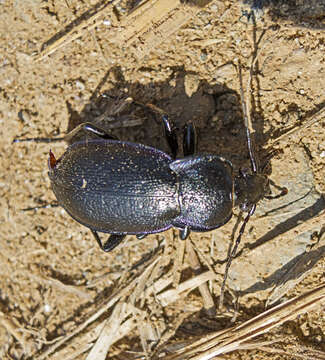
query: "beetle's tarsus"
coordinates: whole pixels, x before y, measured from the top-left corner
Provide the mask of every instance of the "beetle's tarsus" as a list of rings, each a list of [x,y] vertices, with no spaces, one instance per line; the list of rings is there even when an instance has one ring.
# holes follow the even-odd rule
[[[179,230],[179,233],[181,240],[186,240],[190,234],[190,229],[187,225],[185,228]]]
[[[165,136],[173,158],[174,159],[176,158],[178,151],[178,143],[177,139],[176,128],[173,123],[165,112],[157,106],[150,103],[146,104],[136,103],[140,105],[149,109],[156,114],[158,114],[163,124]]]
[[[137,234],[136,237],[138,240],[141,240],[145,238],[145,236],[146,238],[148,234]]]
[[[110,252],[122,242],[126,236],[126,235],[111,234],[108,239],[103,245],[101,240],[97,232],[91,229],[90,229],[96,240],[101,249],[106,252]]]

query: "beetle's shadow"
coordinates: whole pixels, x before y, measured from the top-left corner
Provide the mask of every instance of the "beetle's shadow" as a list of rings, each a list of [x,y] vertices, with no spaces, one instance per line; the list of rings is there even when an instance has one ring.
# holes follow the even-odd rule
[[[164,81],[144,84],[139,82],[126,82],[119,67],[116,67],[107,72],[95,90],[92,96],[80,113],[76,113],[68,103],[69,118],[67,132],[83,122],[94,122],[122,141],[128,141],[140,143],[158,148],[168,153],[169,149],[164,138],[163,129],[158,114],[154,114],[151,110],[138,104],[154,104],[164,111],[177,128],[179,143],[181,149],[182,130],[185,124],[191,122],[195,125],[198,137],[198,152],[211,153],[223,156],[232,161],[235,167],[244,166],[249,166],[249,162],[244,124],[242,117],[240,97],[237,92],[221,84],[211,85],[207,82],[202,80],[195,83],[196,90],[191,96],[187,95],[185,87],[186,77],[196,78],[196,74],[187,72],[182,68],[174,68],[172,74]],[[118,80],[117,84],[108,91],[104,90],[111,72]],[[263,124],[260,120],[255,128],[257,134],[262,134]],[[263,147],[263,136],[258,136],[259,147]],[[134,102],[128,102],[128,98],[132,98]],[[178,157],[182,157],[181,150]],[[123,106],[124,101],[127,105]]]

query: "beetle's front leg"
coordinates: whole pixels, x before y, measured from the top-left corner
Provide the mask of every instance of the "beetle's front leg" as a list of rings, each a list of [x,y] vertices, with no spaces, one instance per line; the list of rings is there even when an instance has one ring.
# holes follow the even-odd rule
[[[122,242],[126,236],[127,235],[123,235],[111,234],[106,242],[103,244],[97,232],[97,231],[90,229],[96,240],[102,250],[106,252],[110,252]]]

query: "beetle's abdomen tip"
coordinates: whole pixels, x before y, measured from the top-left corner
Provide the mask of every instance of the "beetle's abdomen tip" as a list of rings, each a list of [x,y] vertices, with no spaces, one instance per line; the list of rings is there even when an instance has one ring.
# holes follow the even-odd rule
[[[50,170],[54,168],[56,166],[57,162],[57,161],[52,151],[50,149],[49,153],[48,166]]]

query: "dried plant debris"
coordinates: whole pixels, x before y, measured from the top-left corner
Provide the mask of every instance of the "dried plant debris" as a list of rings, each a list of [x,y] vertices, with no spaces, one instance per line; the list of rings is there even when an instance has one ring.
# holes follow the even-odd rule
[[[265,1],[257,25],[257,35],[264,34],[258,45],[258,57],[250,80],[250,60],[256,49],[251,33],[252,18],[243,17],[243,1],[139,1],[135,0],[103,1],[1,1],[0,74],[0,132],[1,136],[0,207],[1,250],[0,255],[0,359],[82,360],[87,359],[207,359],[212,357],[238,359],[324,359],[325,344],[324,293],[324,197],[325,190],[324,85],[324,33],[316,28],[324,19],[310,13],[321,6],[321,1],[307,9],[302,1]],[[150,102],[165,109],[181,130],[184,122],[193,121],[198,129],[200,151],[220,154],[230,159],[236,167],[249,164],[243,130],[235,63],[237,58],[242,62],[245,90],[252,93],[252,124],[256,131],[256,146],[261,158],[278,149],[270,163],[272,190],[277,195],[284,186],[290,190],[286,196],[261,203],[250,223],[229,273],[222,312],[217,309],[227,254],[237,215],[225,226],[208,233],[193,233],[185,243],[178,239],[178,232],[171,230],[139,240],[130,235],[113,253],[101,253],[87,230],[74,221],[59,207],[46,206],[53,198],[47,174],[48,143],[12,143],[12,139],[36,136],[50,137],[64,134],[75,112],[76,121],[92,121],[106,127],[122,140],[145,143],[163,150],[167,148],[153,116],[148,116],[135,102]],[[52,151],[63,154],[66,144],[54,143]],[[28,54],[35,54],[43,42],[50,38],[34,62]],[[36,210],[20,211],[38,205]],[[283,4],[278,12],[275,4]]]
[[[269,352],[276,352],[281,348],[264,346],[281,340],[276,339],[267,343],[261,341],[253,343],[249,343],[253,338],[271,331],[275,327],[282,325],[286,321],[293,319],[315,307],[321,308],[325,301],[325,284],[314,289],[263,312],[257,316],[239,325],[201,337],[196,340],[192,339],[190,344],[186,345],[186,341],[179,342],[179,346],[168,344],[170,339],[175,333],[186,317],[196,309],[185,308],[176,319],[169,322],[158,322],[154,318],[154,312],[149,316],[148,310],[153,307],[142,308],[137,305],[132,305],[129,298],[116,295],[97,312],[78,327],[73,333],[50,346],[46,352],[35,357],[35,359],[44,359],[54,352],[51,359],[60,359],[67,353],[71,354],[71,350],[65,348],[58,350],[64,344],[71,349],[77,347],[82,340],[84,344],[82,350],[87,352],[91,344],[96,339],[95,344],[86,359],[105,359],[110,352],[113,344],[124,337],[133,338],[136,333],[141,337],[142,350],[138,349],[138,356],[142,352],[150,358],[154,358],[158,347],[159,353],[167,359],[211,359],[217,356],[230,352],[247,349],[259,349]],[[173,296],[169,290],[162,292],[158,299],[169,299],[160,305],[164,306],[179,301],[186,290],[193,290],[208,279],[213,279],[212,274],[203,277],[194,277],[190,282],[190,286],[181,283],[180,288]],[[142,276],[132,281],[121,291],[121,295],[128,293],[146,276]],[[159,257],[147,269],[146,273],[151,272],[154,266],[158,265]],[[111,314],[107,319],[100,321],[101,315],[109,310]],[[147,291],[145,295],[146,301],[150,303],[150,298],[153,294]],[[161,288],[159,279],[156,284],[153,284],[152,288]],[[320,352],[314,359],[321,359],[325,354]],[[75,337],[86,329],[86,336]],[[91,323],[100,322],[90,331]],[[172,355],[168,355],[173,347]],[[305,359],[310,359],[310,356],[306,355]]]
[[[122,12],[123,6],[120,2],[115,0],[107,3],[85,19],[80,18],[76,25],[69,29],[61,36],[56,35],[46,43],[43,50],[37,55],[36,60],[40,60],[88,32],[103,23],[103,21],[110,22],[109,35],[108,35],[111,42],[115,43],[122,48],[126,48],[134,53],[137,58],[141,59],[159,44],[165,41],[181,27],[191,20],[204,6],[208,4],[212,0],[191,2],[176,0],[147,0],[136,3],[135,6],[128,11]],[[116,16],[117,13],[122,16]]]
[[[182,359],[211,359],[217,356],[231,352],[236,350],[245,349],[246,343],[250,340],[260,335],[271,331],[274,327],[279,326],[285,322],[307,312],[314,307],[322,307],[325,300],[325,284],[309,291],[304,294],[283,303],[258,315],[242,324],[226,330],[213,333],[194,342],[187,346],[175,351],[173,355],[166,356],[165,359],[171,360]],[[317,359],[325,358],[325,352],[320,351],[316,358]],[[259,343],[249,344],[249,348],[259,349]],[[306,358],[312,358],[307,355]],[[292,356],[288,352],[287,355]]]

